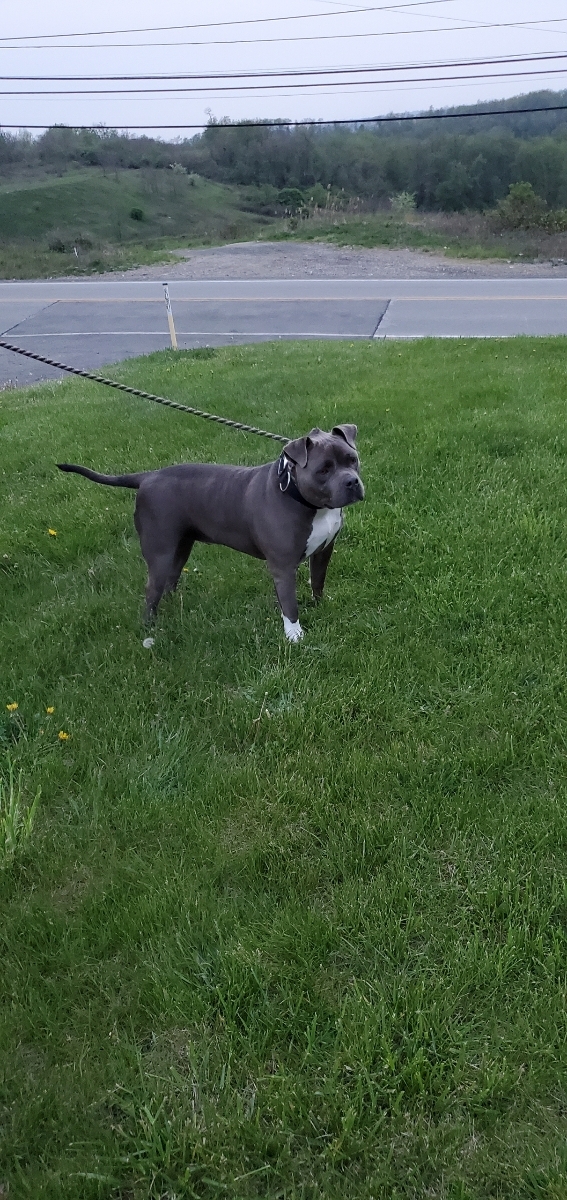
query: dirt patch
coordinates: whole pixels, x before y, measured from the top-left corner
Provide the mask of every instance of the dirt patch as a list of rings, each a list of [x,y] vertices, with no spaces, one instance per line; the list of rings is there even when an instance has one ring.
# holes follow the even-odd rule
[[[295,279],[315,278],[328,279],[354,279],[503,278],[513,276],[541,278],[567,277],[567,263],[559,260],[534,263],[524,263],[489,260],[452,259],[429,251],[401,249],[364,249],[312,243],[262,241],[238,243],[205,249],[179,251],[178,262],[142,267],[95,277],[113,279],[168,280]]]

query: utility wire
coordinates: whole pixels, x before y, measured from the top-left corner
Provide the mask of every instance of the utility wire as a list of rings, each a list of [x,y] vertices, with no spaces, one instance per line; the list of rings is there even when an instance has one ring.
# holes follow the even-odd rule
[[[516,27],[519,25],[539,31],[548,32],[564,32],[551,29],[547,30],[546,26],[553,25],[562,19],[550,17],[541,21],[519,22],[512,23],[510,27]],[[464,17],[454,17],[443,13],[439,15],[439,19],[447,22],[460,22],[465,21],[466,25],[458,27],[482,28],[483,24]],[[318,3],[325,3],[327,0],[314,0]],[[339,4],[341,0],[331,0],[332,3]]]
[[[228,130],[242,128],[282,129],[304,127],[331,129],[337,126],[353,126],[430,121],[510,115],[514,116],[542,112],[567,112],[567,105],[550,105],[507,109],[492,109],[457,112],[424,113],[414,115],[356,118],[332,120],[290,120],[236,121],[232,123],[217,122],[201,124],[174,124],[128,125],[121,126],[121,134],[116,130],[89,125],[55,126],[76,132],[86,131],[97,134],[104,132],[106,136],[118,136],[129,131],[168,130],[182,131],[191,130]],[[50,127],[45,125],[1,124],[0,135],[2,130],[45,130]]]
[[[103,31],[85,31],[74,33],[24,35],[9,37],[0,37],[0,42],[30,41],[51,40],[59,37],[70,38],[86,36],[111,36],[132,33],[141,33],[173,31],[195,29],[270,23],[288,21],[316,19],[371,12],[394,11],[401,9],[450,3],[455,3],[457,0],[414,0],[414,3],[407,3],[366,7],[358,7],[306,14],[287,15],[276,17],[255,18],[205,23],[107,30]]]
[[[348,92],[349,99],[354,96],[363,96],[367,99],[379,95],[381,103],[386,96],[399,96],[404,90],[403,82],[383,80],[374,88],[369,84],[362,90],[358,90],[354,85]],[[453,79],[449,82],[412,84],[411,89],[412,97],[422,91],[427,91],[428,95],[435,91],[445,91],[449,90],[454,93],[469,86],[466,82],[461,84]],[[312,101],[325,97],[333,97],[344,96],[344,92],[333,90],[333,81],[330,81],[326,90],[309,91],[305,98]],[[172,104],[181,105],[186,104],[186,98],[182,95],[177,96],[173,95],[169,98]],[[297,100],[297,93],[288,93],[284,91],[278,93],[278,101],[288,98]],[[215,99],[221,101],[226,99],[226,95],[217,97],[215,91],[210,91],[207,95],[207,101],[212,103]],[[560,97],[567,93],[567,87],[553,92]],[[545,87],[545,72],[541,74],[542,88]],[[452,98],[450,102],[454,105],[459,103],[458,98]],[[256,94],[261,98],[261,91]],[[441,104],[441,97],[436,102]]]
[[[10,45],[0,44],[0,50],[92,49],[129,48],[164,48],[199,47],[225,45],[231,46],[246,45],[281,44],[301,42],[336,40],[350,40],[354,38],[384,38],[419,35],[430,33],[456,32],[478,30],[517,28],[525,28],[540,32],[564,35],[565,31],[545,28],[530,21],[516,22],[469,23],[450,27],[429,27],[418,29],[340,34],[325,34],[305,36],[266,38],[248,38],[200,41],[180,41],[141,43],[107,43],[100,45],[89,43],[66,43],[54,45]],[[567,18],[555,18],[553,24],[566,23]],[[440,19],[447,19],[440,15]]]
[[[558,53],[547,52],[540,54],[529,55],[495,56],[479,59],[442,60],[381,65],[355,66],[279,70],[240,72],[229,72],[134,75],[30,76],[0,76],[0,82],[16,81],[31,82],[84,82],[175,81],[212,80],[312,76],[385,72],[414,70],[443,69],[490,65],[520,65],[525,63],[554,61],[567,58],[567,51]]]
[[[500,72],[488,72],[454,76],[442,75],[407,78],[389,78],[384,80],[370,79],[344,79],[333,81],[336,88],[346,88],[354,86],[374,86],[381,83],[390,84],[394,83],[402,85],[426,82],[434,82],[446,80],[456,83],[475,80],[500,79],[565,74],[567,70],[567,66],[545,70]],[[166,94],[183,94],[208,93],[211,89],[210,84],[188,87],[132,88],[23,90],[15,91],[0,90],[0,96],[56,96],[65,95],[128,96],[133,95],[145,97]],[[216,87],[216,80],[213,80],[216,92],[224,93],[243,92],[259,92],[279,90],[283,88],[297,89],[318,87],[322,81],[291,83],[232,84],[225,86]],[[357,75],[367,73],[369,69],[358,68],[354,71]]]

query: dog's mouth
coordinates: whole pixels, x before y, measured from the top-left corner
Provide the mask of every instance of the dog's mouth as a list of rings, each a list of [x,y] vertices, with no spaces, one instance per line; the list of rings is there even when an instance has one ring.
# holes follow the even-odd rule
[[[315,507],[322,507],[330,509],[343,508],[361,501],[365,499],[365,491],[364,486],[358,474],[353,471],[340,478],[329,481],[327,485],[320,489],[301,487],[300,492],[304,499]]]
[[[365,496],[364,486],[358,476],[350,480],[341,487],[340,494],[340,498],[335,507],[345,507],[364,500]]]

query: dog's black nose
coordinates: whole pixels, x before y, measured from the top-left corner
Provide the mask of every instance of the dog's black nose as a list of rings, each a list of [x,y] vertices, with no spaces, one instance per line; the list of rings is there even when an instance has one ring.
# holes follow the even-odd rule
[[[349,493],[353,499],[364,499],[364,489],[361,481],[358,475],[354,474],[345,480],[345,485]]]

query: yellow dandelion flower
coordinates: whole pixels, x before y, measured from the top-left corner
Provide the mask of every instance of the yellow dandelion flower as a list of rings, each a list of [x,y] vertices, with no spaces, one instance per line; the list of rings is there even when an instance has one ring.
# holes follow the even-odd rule
[[[48,529],[48,534],[51,536],[56,537],[57,535],[57,531],[51,528]]]
[[[6,707],[9,712],[13,712],[17,710],[19,706],[17,702],[14,702],[7,704]]]
[[[50,715],[52,715],[54,712],[54,706],[50,706],[46,708],[46,713]]]
[[[68,740],[70,736],[69,733],[66,732],[62,730],[58,732],[58,736],[59,740],[64,741]]]

